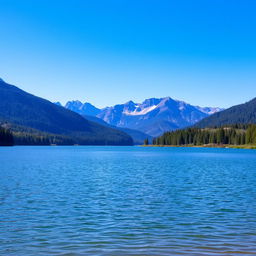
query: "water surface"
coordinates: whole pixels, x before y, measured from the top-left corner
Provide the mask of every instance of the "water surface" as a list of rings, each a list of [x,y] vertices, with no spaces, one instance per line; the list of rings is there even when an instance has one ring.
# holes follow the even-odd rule
[[[26,256],[43,255],[138,255],[256,255],[256,151],[233,149],[179,148],[108,147],[12,147],[0,149],[0,255]]]

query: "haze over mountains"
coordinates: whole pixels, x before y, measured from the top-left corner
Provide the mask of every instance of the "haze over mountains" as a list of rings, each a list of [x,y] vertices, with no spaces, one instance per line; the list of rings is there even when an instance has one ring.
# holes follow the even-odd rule
[[[193,125],[204,118],[223,109],[219,108],[205,107],[194,106],[182,101],[175,100],[169,97],[163,98],[153,98],[147,99],[141,103],[134,103],[132,100],[126,103],[100,109],[89,103],[82,103],[79,101],[68,101],[64,107],[85,116],[94,116],[106,122],[107,124],[121,128],[127,128],[137,130],[147,134],[153,137],[157,137],[167,131],[178,129]]]

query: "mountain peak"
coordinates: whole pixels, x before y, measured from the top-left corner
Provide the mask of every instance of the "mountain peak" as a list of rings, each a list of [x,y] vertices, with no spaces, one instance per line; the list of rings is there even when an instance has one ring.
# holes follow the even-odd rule
[[[79,104],[84,104],[80,101],[78,100],[73,100],[71,101],[66,102],[68,103]]]
[[[62,106],[62,105],[59,101],[57,102],[53,102],[54,104],[58,106]]]
[[[200,110],[200,111],[209,115],[212,115],[213,114],[224,110],[224,108],[216,107],[204,107],[196,106],[196,108]]]
[[[68,101],[65,106],[66,108],[70,108],[71,105],[73,109],[75,106],[77,108],[81,107],[83,104],[81,101],[77,100],[72,100],[74,101]]]
[[[135,103],[131,100],[127,102],[123,105],[133,106],[137,104]]]
[[[135,103],[131,100],[123,104],[119,104],[101,109],[97,109],[92,105],[88,103],[82,104],[82,106],[76,106],[76,101],[73,101],[73,105],[69,104],[68,108],[82,115],[88,115],[100,118],[109,124],[115,126],[122,128],[136,129],[152,136],[158,136],[167,131],[175,129],[178,129],[193,125],[203,118],[208,116],[214,110],[210,108],[208,109],[193,106],[183,101],[178,101],[168,96],[161,98],[150,98],[146,99],[141,103]]]
[[[162,99],[154,98],[148,98],[150,99],[145,99],[142,103],[141,105],[151,106],[156,105],[158,105],[161,100]]]
[[[77,100],[72,100],[74,101],[69,101],[65,104],[65,108],[66,108],[75,112],[81,115],[96,116],[100,111],[101,110],[97,108],[90,103],[86,102],[87,103],[82,103],[81,101]]]

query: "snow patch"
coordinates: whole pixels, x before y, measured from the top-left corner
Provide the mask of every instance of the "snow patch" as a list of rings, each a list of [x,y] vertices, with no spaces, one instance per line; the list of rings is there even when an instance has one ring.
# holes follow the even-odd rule
[[[187,103],[183,102],[179,102],[179,110],[181,111],[185,109],[185,104]],[[178,102],[178,101],[177,100],[177,102]]]
[[[211,115],[213,114],[221,111],[225,109],[224,108],[214,107],[202,107],[196,106],[197,109],[206,114]]]
[[[157,106],[158,105],[154,105],[143,109],[140,111],[137,110],[137,108],[133,111],[132,112],[126,111],[123,112],[123,114],[133,116],[140,115],[144,115],[150,112],[156,108]]]

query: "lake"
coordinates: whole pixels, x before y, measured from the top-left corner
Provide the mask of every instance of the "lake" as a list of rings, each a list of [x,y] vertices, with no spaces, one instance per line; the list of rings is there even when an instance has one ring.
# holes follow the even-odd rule
[[[256,151],[236,149],[121,147],[28,147],[16,147],[0,148],[0,255],[27,255],[61,255],[65,256],[88,255],[194,255],[256,255]]]

